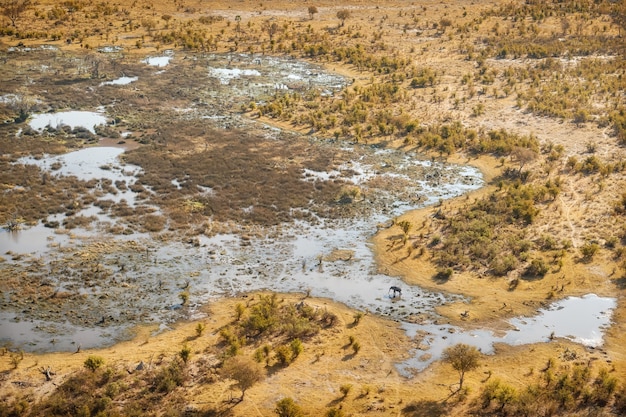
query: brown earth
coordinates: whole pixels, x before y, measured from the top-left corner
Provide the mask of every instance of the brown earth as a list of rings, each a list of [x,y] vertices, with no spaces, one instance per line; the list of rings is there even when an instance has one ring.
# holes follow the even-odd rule
[[[464,89],[457,80],[475,67],[458,52],[462,40],[439,35],[427,29],[444,15],[469,21],[485,10],[507,2],[427,1],[416,5],[392,1],[373,5],[366,1],[316,2],[318,12],[311,21],[304,5],[293,2],[180,2],[140,2],[128,11],[137,23],[142,18],[158,21],[166,13],[182,21],[197,13],[223,16],[225,20],[212,25],[209,30],[214,36],[232,26],[238,15],[244,27],[248,21],[259,23],[269,18],[317,28],[338,27],[337,10],[347,8],[352,15],[345,24],[355,24],[363,31],[376,31],[383,12],[388,18],[384,31],[385,40],[403,54],[419,48],[419,60],[442,69],[446,74],[440,85],[412,96],[415,117],[428,123],[457,119],[476,129],[503,128],[519,134],[534,134],[542,145],[562,144],[565,157],[551,165],[543,153],[527,169],[536,174],[557,172],[565,183],[557,201],[544,208],[527,231],[535,237],[548,232],[558,240],[569,239],[572,245],[558,271],[552,270],[541,280],[521,280],[515,291],[510,291],[509,281],[517,277],[493,278],[458,271],[444,283],[433,280],[437,268],[430,262],[428,250],[422,257],[406,259],[387,249],[389,240],[400,232],[395,226],[382,231],[373,238],[379,268],[389,274],[401,276],[407,283],[471,296],[471,305],[443,305],[438,311],[453,323],[468,327],[502,329],[504,318],[532,314],[546,302],[567,296],[594,293],[619,299],[603,348],[592,351],[563,340],[529,346],[498,346],[496,355],[482,356],[480,369],[468,374],[467,385],[476,393],[492,375],[519,387],[532,381],[550,358],[559,359],[565,368],[570,361],[565,353],[576,352],[576,360],[609,367],[622,383],[626,380],[626,354],[623,347],[626,330],[623,270],[613,252],[603,246],[590,262],[580,262],[580,247],[590,240],[603,242],[623,228],[623,219],[613,214],[611,209],[622,193],[626,182],[622,173],[606,177],[570,173],[566,168],[566,156],[586,157],[591,142],[595,145],[594,153],[606,163],[623,160],[623,149],[606,128],[590,122],[579,126],[569,121],[533,115],[516,107],[514,94],[504,98],[475,97],[455,107],[450,100],[431,100],[432,95]],[[340,316],[340,323],[334,330],[307,344],[303,354],[293,364],[251,388],[243,402],[233,406],[225,402],[232,394],[223,380],[210,384],[192,382],[179,392],[183,404],[198,409],[214,406],[237,415],[271,415],[275,404],[281,397],[291,397],[313,416],[330,407],[340,407],[349,415],[466,415],[469,405],[450,398],[450,388],[457,380],[457,375],[445,364],[437,363],[410,380],[399,376],[392,365],[404,356],[411,343],[395,323],[367,314],[358,326],[350,326],[355,312],[328,301],[307,299],[308,303],[331,310]],[[208,306],[207,335],[190,341],[197,323],[180,323],[173,329],[152,337],[149,329],[139,329],[137,338],[104,350],[26,356],[14,370],[8,353],[0,357],[1,391],[5,398],[43,398],[69,375],[79,372],[87,355],[98,355],[120,369],[132,369],[140,360],[149,363],[156,357],[172,358],[186,341],[192,349],[192,362],[203,356],[204,348],[217,344],[217,330],[230,321],[236,300],[231,298]],[[77,37],[66,46],[66,33],[51,44],[75,52],[113,43],[131,48],[139,56],[153,54],[165,46],[151,43],[145,33],[146,24],[128,27],[128,20],[110,18],[108,27],[103,20],[102,34]],[[401,216],[417,226],[426,223],[436,210],[451,213],[496,189],[492,182],[483,189],[463,197]],[[505,166],[515,166],[514,162],[488,157],[477,158],[457,155],[450,159],[480,167],[488,181],[498,178]],[[410,38],[394,23],[400,10],[420,8],[419,18],[424,34]],[[327,67],[352,76],[358,85],[366,85],[371,75],[337,62]],[[350,334],[362,343],[360,354],[347,358],[345,346]],[[27,14],[19,23],[33,22],[32,29],[46,30],[46,21]],[[38,368],[50,366],[56,374],[52,382],[46,382]],[[354,386],[347,398],[341,400],[340,385],[349,383]],[[268,119],[278,125],[306,133],[310,129]],[[485,107],[484,114],[472,116],[472,108],[481,101]],[[75,32],[93,25],[72,19]],[[542,30],[560,30],[558,19],[553,19]],[[16,40],[5,36],[0,45],[16,45]],[[225,40],[218,50],[233,46]],[[41,41],[22,40],[27,46]],[[507,64],[506,60],[493,62],[494,66]],[[468,319],[459,314],[469,309]],[[15,80],[16,90],[23,80]],[[284,295],[290,301],[298,296]]]

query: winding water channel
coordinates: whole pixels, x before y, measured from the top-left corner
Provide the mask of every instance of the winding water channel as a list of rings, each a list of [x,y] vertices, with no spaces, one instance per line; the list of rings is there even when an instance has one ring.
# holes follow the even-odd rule
[[[236,234],[201,235],[194,244],[178,241],[156,240],[150,235],[137,233],[127,236],[105,234],[103,225],[117,222],[94,206],[76,214],[94,218],[90,227],[68,230],[44,228],[44,223],[15,232],[0,231],[0,254],[20,254],[5,261],[1,268],[26,266],[35,261],[43,264],[98,243],[120,248],[102,254],[99,263],[112,271],[110,281],[84,286],[80,276],[55,276],[51,285],[84,294],[84,323],[13,309],[6,301],[0,313],[0,341],[30,351],[74,350],[78,344],[84,348],[108,345],[127,337],[132,325],[139,323],[159,323],[164,327],[182,317],[201,317],[199,306],[220,298],[257,290],[284,292],[308,292],[314,296],[329,298],[359,310],[387,316],[400,322],[408,335],[421,341],[411,359],[397,366],[404,375],[421,370],[439,358],[444,348],[458,342],[474,344],[486,353],[492,352],[494,343],[524,344],[547,341],[552,337],[564,337],[589,346],[601,346],[604,330],[610,323],[616,300],[592,295],[568,298],[540,312],[536,317],[510,320],[513,330],[499,336],[488,330],[466,331],[447,324],[439,325],[434,307],[450,302],[469,301],[458,295],[430,292],[415,286],[408,286],[396,277],[378,273],[368,241],[378,227],[404,212],[464,194],[484,185],[480,172],[471,167],[437,163],[398,151],[361,147],[341,169],[352,173],[347,181],[365,187],[373,178],[400,179],[410,185],[399,194],[391,190],[380,197],[384,202],[367,217],[334,219],[316,218],[257,231],[251,236]],[[131,185],[142,168],[123,164],[118,158],[123,147],[89,147],[62,155],[20,159],[18,163],[35,165],[56,175],[73,175],[83,180],[106,179]],[[289,81],[300,82],[314,75],[317,82],[336,89],[338,79],[297,61],[268,60],[263,64],[281,76],[268,88],[287,88]],[[98,112],[66,112],[34,116],[30,127],[40,130],[49,124],[80,125],[90,130],[106,121],[106,115]],[[211,68],[211,72],[223,85],[238,89],[255,81],[261,73],[251,65],[256,58],[238,56],[246,65],[242,68]],[[340,173],[315,171],[302,172],[302,181],[326,181]],[[97,325],[87,311],[95,304],[110,311]],[[189,287],[191,307],[182,309],[179,296],[182,285]],[[135,194],[129,189],[110,198],[134,204]],[[162,59],[152,58],[145,63],[162,68],[168,65],[172,57],[166,54]],[[401,300],[390,297],[389,286],[401,286],[403,291]],[[423,314],[423,324],[410,323],[405,319]],[[326,260],[334,251],[350,254],[338,259]],[[125,78],[123,82],[110,82],[107,89],[132,81]],[[47,218],[62,224],[64,214]]]

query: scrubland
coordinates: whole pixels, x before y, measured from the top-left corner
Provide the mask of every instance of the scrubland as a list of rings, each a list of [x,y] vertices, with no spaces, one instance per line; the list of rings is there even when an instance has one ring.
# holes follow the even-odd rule
[[[378,269],[412,284],[471,297],[471,302],[440,306],[439,312],[446,321],[468,328],[505,329],[507,318],[532,314],[556,299],[593,293],[617,298],[617,305],[603,347],[593,349],[559,338],[546,343],[520,346],[498,345],[494,355],[481,355],[479,367],[468,373],[462,390],[456,390],[458,376],[449,364],[439,361],[411,378],[400,376],[394,367],[415,345],[394,322],[305,294],[251,294],[206,305],[207,319],[182,323],[154,337],[149,329],[139,329],[135,339],[101,350],[38,355],[5,348],[1,357],[1,415],[346,415],[621,415],[626,412],[626,305],[626,210],[624,146],[626,142],[625,1],[338,1],[137,1],[130,3],[41,0],[2,18],[0,45],[3,73],[0,95],[19,94],[20,100],[0,102],[2,161],[1,222],[36,222],[48,215],[91,203],[84,195],[90,184],[43,176],[33,168],[11,164],[17,156],[59,152],[93,143],[94,138],[82,131],[15,135],[31,112],[111,104],[115,101],[121,124],[134,132],[138,146],[125,157],[147,169],[137,187],[164,191],[144,198],[162,208],[161,214],[110,207],[115,216],[131,219],[119,230],[176,231],[190,235],[204,233],[208,217],[226,231],[236,222],[266,226],[288,221],[289,208],[305,199],[328,199],[342,192],[338,187],[305,189],[295,180],[298,158],[306,158],[308,136],[423,153],[434,159],[473,165],[481,168],[488,185],[470,194],[397,217],[372,238]],[[183,191],[167,191],[165,175],[195,174],[206,162],[198,152],[215,145],[235,156],[246,143],[230,132],[211,144],[202,124],[171,120],[154,130],[154,121],[173,114],[161,104],[194,99],[195,57],[221,52],[290,56],[320,64],[353,80],[338,96],[278,89],[267,100],[240,105],[238,115],[287,130],[298,138],[280,154],[271,153],[271,142],[257,142],[260,158],[297,159],[283,171],[274,171],[267,181],[279,181],[284,186],[256,196],[251,181],[265,170],[264,165],[244,158],[210,160],[215,170],[204,174],[217,187],[242,164],[249,172],[225,188],[226,198],[218,204],[187,200]],[[135,60],[167,50],[182,54],[177,85],[158,85],[162,95],[149,98],[131,88],[115,94],[85,94],[82,85],[116,77]],[[246,206],[251,198],[273,208],[241,220],[230,204]],[[42,62],[25,51],[31,47],[50,57],[44,69],[32,66]],[[11,192],[17,184],[32,191],[17,200]],[[315,158],[323,166],[330,156],[316,150]],[[114,128],[96,135],[119,140]],[[278,199],[287,190],[296,190],[287,201]],[[57,81],[40,86],[42,74]],[[122,48],[111,56],[102,49]],[[3,9],[23,1],[2,2]]]

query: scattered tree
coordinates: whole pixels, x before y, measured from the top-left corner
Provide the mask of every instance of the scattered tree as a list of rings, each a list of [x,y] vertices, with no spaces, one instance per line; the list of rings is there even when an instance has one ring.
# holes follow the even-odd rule
[[[537,158],[537,153],[531,149],[521,147],[517,147],[513,149],[511,154],[514,159],[519,163],[519,169],[518,174],[521,174],[523,167]]]
[[[445,349],[442,356],[443,361],[450,364],[459,374],[459,391],[461,391],[463,387],[464,377],[466,372],[476,369],[479,365],[480,352],[475,347],[460,343]]]
[[[245,306],[241,303],[237,303],[237,304],[235,307],[235,311],[236,321],[240,321],[245,312]]]
[[[345,20],[349,18],[350,16],[350,11],[346,9],[342,9],[337,12],[337,18],[341,20],[341,26],[343,27],[345,23]]]
[[[268,34],[270,41],[272,41],[274,37],[274,36],[279,30],[279,26],[276,22],[272,22],[269,20],[264,23],[264,27]]]
[[[17,369],[24,357],[24,352],[21,350],[17,351],[19,352],[15,352],[11,353],[10,357],[10,361],[13,366],[14,369]]]
[[[9,18],[13,27],[17,27],[17,22],[22,15],[31,5],[31,0],[0,0],[0,8],[1,14]]]
[[[316,6],[309,6],[308,9],[308,13],[310,17],[311,21],[312,19],[313,21],[314,15],[318,13],[318,10]]]
[[[245,392],[255,384],[263,379],[265,375],[264,369],[256,362],[249,358],[240,356],[235,356],[225,361],[221,371],[223,377],[234,380],[235,382],[234,386],[240,389],[242,393],[241,400],[244,400]]]

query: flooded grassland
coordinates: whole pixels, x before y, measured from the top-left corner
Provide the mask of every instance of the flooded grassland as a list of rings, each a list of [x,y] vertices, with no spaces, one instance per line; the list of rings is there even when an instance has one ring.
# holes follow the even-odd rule
[[[522,331],[498,337],[488,332],[467,332],[441,323],[434,308],[449,302],[464,302],[462,296],[425,291],[377,271],[367,240],[380,227],[388,227],[399,214],[468,192],[484,185],[480,172],[474,168],[434,162],[416,154],[365,145],[283,131],[243,117],[242,108],[282,93],[300,100],[321,96],[328,100],[341,100],[341,90],[352,81],[297,59],[240,54],[188,54],[168,52],[144,59],[113,52],[78,57],[47,49],[9,51],[7,59],[15,62],[0,83],[0,113],[5,121],[0,127],[0,222],[8,226],[0,233],[0,341],[28,351],[68,350],[106,345],[128,337],[134,325],[169,323],[203,314],[201,306],[217,298],[261,289],[282,292],[306,292],[401,321],[408,334],[423,339],[414,360],[400,366],[405,373],[428,366],[452,340],[478,340],[486,352],[494,342],[531,343],[558,335],[595,346],[601,342],[602,329],[609,323],[615,300],[592,296],[571,299],[546,311],[590,311],[594,319],[589,325],[568,329],[566,320],[510,322]],[[393,298],[388,291],[391,286],[402,286],[402,298]]]

